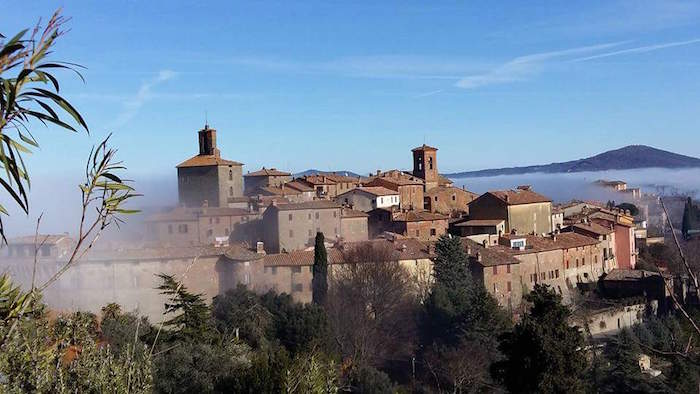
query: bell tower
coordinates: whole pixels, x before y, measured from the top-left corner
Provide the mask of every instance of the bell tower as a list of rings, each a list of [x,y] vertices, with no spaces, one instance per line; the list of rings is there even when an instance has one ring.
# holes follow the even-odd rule
[[[423,144],[423,145],[413,149],[412,151],[413,155],[413,175],[422,179],[426,182],[426,191],[438,185],[439,176],[437,166],[437,148],[436,148]]]
[[[220,153],[216,146],[216,130],[209,128],[208,124],[205,124],[204,128],[198,132],[199,138],[199,155],[209,155],[219,157]]]

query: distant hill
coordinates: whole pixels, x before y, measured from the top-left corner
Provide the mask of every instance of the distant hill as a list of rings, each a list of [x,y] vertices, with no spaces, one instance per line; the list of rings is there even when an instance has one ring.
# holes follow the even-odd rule
[[[311,175],[325,173],[335,173],[339,175],[349,176],[352,177],[357,177],[361,175],[354,172],[345,170],[328,171],[313,169],[309,169],[292,175],[295,177],[302,177],[306,175]]]
[[[467,177],[484,177],[502,175],[512,175],[532,173],[560,173],[594,171],[615,170],[649,168],[683,168],[700,167],[700,159],[670,152],[643,145],[631,145],[618,149],[609,151],[587,158],[565,162],[531,166],[500,168],[444,174],[445,176],[454,178]]]

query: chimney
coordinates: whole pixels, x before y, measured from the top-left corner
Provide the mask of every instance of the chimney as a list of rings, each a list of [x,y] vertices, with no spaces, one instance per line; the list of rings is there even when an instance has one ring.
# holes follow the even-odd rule
[[[379,176],[381,174],[381,170],[377,169],[376,171],[376,175]]]
[[[407,248],[406,244],[402,244],[401,246],[401,250],[402,252],[406,252]]]
[[[477,262],[482,262],[482,256],[480,252],[477,252],[476,255]]]
[[[468,245],[466,248],[466,252],[468,256],[471,256],[471,247]]]
[[[264,249],[264,242],[260,241],[259,240],[256,244],[256,253],[261,254],[266,254],[265,250]]]
[[[199,155],[213,155],[219,158],[220,154],[216,146],[216,129],[210,129],[207,124],[206,127],[198,132],[199,136]]]

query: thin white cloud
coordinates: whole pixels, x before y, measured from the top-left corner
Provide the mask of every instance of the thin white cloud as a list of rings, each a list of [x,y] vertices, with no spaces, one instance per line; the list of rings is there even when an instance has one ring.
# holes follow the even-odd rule
[[[484,86],[496,84],[501,84],[526,80],[542,72],[547,63],[575,55],[595,52],[614,47],[624,44],[624,42],[617,42],[580,47],[557,51],[539,53],[517,57],[501,65],[496,67],[485,73],[468,76],[460,79],[454,86],[465,89],[473,89]]]
[[[156,77],[142,83],[136,94],[124,103],[122,112],[119,115],[113,122],[108,125],[108,128],[117,128],[122,126],[129,122],[132,118],[136,116],[145,102],[152,98],[151,92],[154,87],[175,77],[177,73],[171,70],[160,70],[156,76]]]
[[[700,43],[700,38],[683,41],[672,42],[660,44],[650,45],[620,50],[599,54],[573,59],[572,62],[579,62],[615,56],[627,54],[649,52],[674,47],[690,45]]]
[[[422,98],[432,96],[443,92],[445,90],[443,89],[437,89],[439,90],[435,90],[419,94],[413,96],[413,98]]]

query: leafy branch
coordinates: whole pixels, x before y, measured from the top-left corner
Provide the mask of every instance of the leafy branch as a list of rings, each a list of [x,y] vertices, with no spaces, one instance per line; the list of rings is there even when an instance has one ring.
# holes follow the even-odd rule
[[[60,94],[60,84],[53,72],[61,69],[73,71],[84,81],[79,71],[83,66],[72,63],[48,60],[56,41],[67,32],[62,28],[69,19],[60,15],[61,9],[55,12],[42,30],[39,22],[27,37],[29,29],[24,29],[8,40],[0,42],[0,167],[5,170],[0,172],[0,187],[6,191],[25,213],[29,211],[28,191],[30,187],[30,178],[22,156],[31,153],[31,149],[40,146],[29,129],[32,121],[38,121],[46,126],[50,124],[75,132],[79,127],[89,132],[87,124],[80,113],[65,99]],[[7,242],[1,215],[9,213],[4,206],[0,204],[0,237],[3,243]],[[73,122],[72,126],[65,118],[60,118],[59,113],[65,113]],[[12,78],[6,75],[17,72]],[[6,38],[0,34],[0,40]]]

